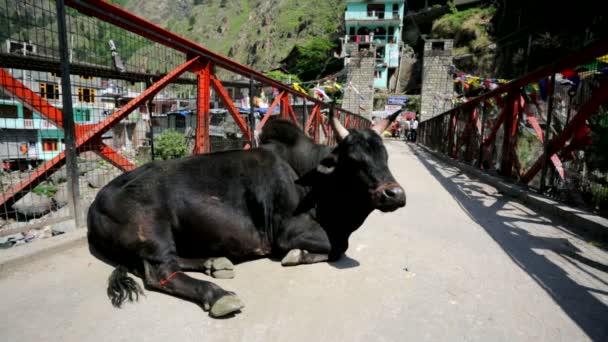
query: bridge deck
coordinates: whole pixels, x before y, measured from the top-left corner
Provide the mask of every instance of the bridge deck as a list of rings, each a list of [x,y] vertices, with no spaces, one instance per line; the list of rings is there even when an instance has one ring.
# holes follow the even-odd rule
[[[127,304],[121,311],[112,308],[105,294],[106,282],[111,269],[90,256],[84,245],[30,265],[0,279],[2,302],[0,309],[0,340],[9,341],[393,341],[575,341],[608,339],[608,253],[577,237],[560,224],[500,195],[491,187],[469,179],[455,169],[438,163],[423,153],[400,142],[388,141],[387,146],[391,156],[391,168],[408,193],[408,207],[391,214],[374,213],[362,228],[352,236],[348,257],[337,263],[284,268],[277,262],[263,260],[237,265],[235,279],[216,282],[238,293],[247,306],[242,313],[231,319],[213,321],[195,305],[150,291],[138,304]]]

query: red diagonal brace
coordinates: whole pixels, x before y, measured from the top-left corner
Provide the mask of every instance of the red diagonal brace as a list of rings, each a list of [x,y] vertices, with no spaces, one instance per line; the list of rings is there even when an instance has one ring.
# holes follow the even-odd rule
[[[286,94],[285,92],[281,92],[273,101],[271,105],[269,107],[264,117],[261,121],[256,128],[256,131],[261,131],[261,130],[272,115],[276,107],[281,101],[282,97]]]
[[[156,83],[147,89],[139,96],[132,100],[102,123],[96,124],[76,139],[76,148],[80,148],[92,145],[103,134],[149,98],[153,96],[165,86],[177,78],[191,67],[200,57],[196,57],[188,61],[169,73]],[[40,166],[26,179],[5,193],[0,198],[0,205],[17,200],[24,194],[24,190],[29,189],[40,183],[47,174],[56,170],[65,163],[65,153],[61,152],[58,156]],[[116,156],[104,155],[111,160]],[[105,147],[103,150],[109,151]]]
[[[48,175],[53,173],[65,164],[65,152],[60,152],[57,156],[37,168],[29,176],[7,191],[0,195],[0,206],[12,201],[16,201],[26,193],[25,190],[31,190],[45,179]]]
[[[251,133],[249,128],[246,122],[244,121],[230,97],[221,83],[214,75],[211,75],[211,84],[218,94],[222,100],[224,104],[228,109],[235,122],[240,129],[247,138],[249,140],[251,140]]]
[[[483,142],[484,145],[488,145],[492,143],[494,140],[496,136],[499,129],[502,125],[505,120],[507,106],[503,106],[501,112],[499,116],[495,122],[491,132],[489,135]]]
[[[602,83],[598,88],[594,90],[591,99],[583,105],[577,114],[564,129],[559,136],[551,140],[547,149],[548,156],[552,156],[565,146],[566,142],[570,139],[575,132],[580,129],[591,116],[597,112],[598,107],[608,100],[608,83]],[[522,183],[528,183],[541,169],[546,157],[544,153],[543,153],[521,179]]]
[[[315,122],[317,113],[320,109],[320,105],[315,105],[313,108],[311,113],[306,123],[305,128],[305,133],[308,135],[310,131],[312,126],[313,126],[313,122]]]
[[[36,93],[32,91],[6,71],[0,67],[0,87],[6,92],[11,94],[22,101],[25,105],[30,107],[44,118],[54,123],[58,128],[63,129],[63,115],[62,111],[55,107]],[[75,124],[75,133],[77,138],[81,136],[87,131],[94,127],[96,124],[89,124],[83,125]],[[123,158],[120,165],[113,164],[126,172],[136,167],[127,160]],[[118,154],[105,144],[104,148],[100,150],[95,148],[98,153],[115,155]],[[110,161],[116,159],[113,157],[109,158],[105,155],[100,155]],[[101,140],[97,143],[103,144]]]
[[[100,141],[93,146],[94,150],[103,158],[115,166],[126,171],[131,171],[137,167],[127,159],[113,149]]]
[[[91,130],[87,131],[83,136],[77,139],[77,146],[79,146],[90,140],[95,136],[99,136],[104,133],[121,120],[123,119],[147,100],[155,95],[159,91],[192,67],[199,59],[199,57],[195,57],[179,66],[175,69],[166,75],[160,80],[147,89],[141,94],[122,107],[103,122],[94,126]]]
[[[58,126],[63,128],[63,117],[62,112],[37,94],[32,91],[23,84],[17,80],[9,73],[2,68],[0,68],[0,86],[7,92],[22,100],[25,103],[33,108],[33,109]]]

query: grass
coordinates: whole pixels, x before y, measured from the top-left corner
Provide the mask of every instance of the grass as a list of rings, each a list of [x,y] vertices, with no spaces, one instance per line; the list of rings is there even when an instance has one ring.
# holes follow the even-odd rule
[[[55,186],[47,183],[42,183],[35,187],[32,191],[34,193],[38,195],[49,197],[49,198],[53,196],[58,190]]]

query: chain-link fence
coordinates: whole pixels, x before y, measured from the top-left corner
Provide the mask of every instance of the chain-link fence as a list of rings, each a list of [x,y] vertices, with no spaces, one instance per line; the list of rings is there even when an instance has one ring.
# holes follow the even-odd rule
[[[420,124],[420,142],[432,149],[479,167],[485,171],[509,178],[530,188],[571,204],[581,206],[606,216],[608,209],[608,159],[606,138],[608,130],[608,114],[605,106],[608,101],[608,50],[606,41],[599,40],[584,49],[565,58],[548,67],[503,85],[485,88],[481,93],[472,97],[462,96],[462,103],[456,108]],[[457,75],[453,75],[456,94],[463,91]],[[475,80],[482,84],[489,84],[488,80]]]
[[[82,224],[88,207],[99,190],[113,178],[152,160],[177,158],[193,154],[255,147],[257,133],[270,117],[292,119],[320,142],[331,143],[331,134],[321,112],[324,102],[302,94],[283,84],[149,23],[105,2],[64,1],[43,0],[23,1],[0,0],[0,158],[2,165],[0,176],[0,245],[6,247],[30,241],[38,237],[57,235]],[[340,119],[350,127],[369,125],[367,120],[345,111]]]

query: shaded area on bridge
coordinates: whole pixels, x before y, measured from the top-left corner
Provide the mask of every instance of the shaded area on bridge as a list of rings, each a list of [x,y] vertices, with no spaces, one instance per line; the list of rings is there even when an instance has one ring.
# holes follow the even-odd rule
[[[277,262],[264,259],[236,265],[236,279],[213,281],[238,294],[247,304],[243,312],[228,320],[212,320],[194,304],[150,291],[136,304],[130,304],[119,310],[112,308],[105,293],[110,267],[91,257],[86,246],[80,246],[13,271],[0,273],[0,290],[6,294],[0,312],[5,319],[0,322],[1,335],[11,341],[51,340],[74,341],[131,340],[164,341],[168,340],[249,341],[287,340],[294,341],[334,341],[457,340],[480,341],[546,340],[557,341],[605,340],[608,332],[605,323],[608,311],[608,253],[577,236],[565,226],[499,194],[494,188],[466,177],[456,169],[442,164],[413,146],[400,141],[386,140],[391,170],[408,193],[408,206],[393,213],[374,213],[351,238],[347,257],[335,263],[284,268]],[[204,279],[204,274],[191,274]]]
[[[600,262],[591,258],[601,256],[606,257],[605,251],[595,251],[589,257],[589,248],[580,245],[584,239],[562,225],[557,219],[539,215],[520,204],[514,204],[498,192],[488,191],[489,187],[467,181],[468,177],[456,168],[436,161],[420,148],[413,147],[414,153],[428,171],[458,203],[466,214],[486,231],[518,266],[532,277],[577,325],[593,340],[606,340],[608,336],[608,327],[605,323],[608,316],[607,290],[608,282],[605,274],[608,270],[608,265],[605,259]],[[583,274],[597,284],[599,288],[573,279],[570,271]],[[598,296],[604,296],[603,302]],[[573,244],[574,239],[579,243]]]

